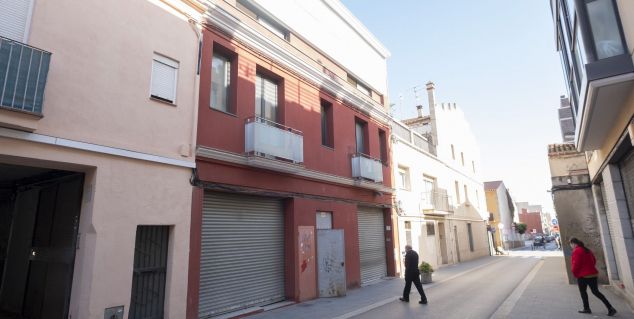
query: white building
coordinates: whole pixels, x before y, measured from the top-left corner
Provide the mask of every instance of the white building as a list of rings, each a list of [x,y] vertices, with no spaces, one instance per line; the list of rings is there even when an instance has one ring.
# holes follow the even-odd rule
[[[399,246],[401,254],[408,243],[418,251],[422,261],[427,261],[435,267],[472,259],[489,254],[486,224],[485,220],[488,215],[484,199],[483,184],[478,175],[479,148],[462,111],[453,103],[436,104],[434,94],[434,84],[430,82],[427,87],[430,108],[429,115],[424,115],[420,105],[418,117],[402,121],[394,120],[392,124],[393,157],[396,193],[396,205],[398,209]]]

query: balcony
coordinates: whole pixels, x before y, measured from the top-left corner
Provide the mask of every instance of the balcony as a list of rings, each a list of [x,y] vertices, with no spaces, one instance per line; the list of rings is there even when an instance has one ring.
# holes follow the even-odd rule
[[[426,214],[437,215],[445,215],[453,212],[455,208],[451,204],[451,197],[447,195],[447,191],[443,189],[439,189],[433,191],[423,192],[421,195],[421,199],[420,204],[422,212],[423,210]]]
[[[246,120],[245,127],[245,151],[248,157],[248,161],[250,165],[269,169],[291,173],[303,168],[303,137],[302,132],[268,120],[258,117],[253,117]]]
[[[27,131],[34,131],[37,127],[37,122],[42,116],[44,93],[51,55],[51,53],[0,36],[0,126],[10,127]]]
[[[382,170],[383,166],[380,160],[372,158],[364,154],[354,154],[351,160],[352,168],[352,175],[354,178],[370,180],[377,183],[383,183],[383,172]]]

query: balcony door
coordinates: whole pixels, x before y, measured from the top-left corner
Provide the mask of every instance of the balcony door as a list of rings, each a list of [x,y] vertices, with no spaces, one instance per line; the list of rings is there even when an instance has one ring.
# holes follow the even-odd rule
[[[356,152],[359,153],[367,154],[366,141],[366,133],[367,125],[366,123],[359,120],[358,119],[355,123],[356,148]]]
[[[276,123],[278,122],[278,85],[277,81],[266,77],[260,74],[256,74],[256,83],[255,106],[255,115],[266,120]]]

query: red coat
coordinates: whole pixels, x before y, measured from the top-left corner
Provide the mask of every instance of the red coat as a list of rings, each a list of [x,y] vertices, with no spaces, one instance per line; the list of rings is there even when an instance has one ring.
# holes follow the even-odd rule
[[[586,251],[582,247],[578,246],[572,251],[571,264],[572,272],[575,278],[579,278],[587,276],[599,274],[595,266],[596,260],[594,255],[590,250]]]

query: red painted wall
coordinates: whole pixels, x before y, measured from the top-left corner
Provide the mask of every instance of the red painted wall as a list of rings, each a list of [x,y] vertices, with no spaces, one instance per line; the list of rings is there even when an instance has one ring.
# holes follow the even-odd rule
[[[519,218],[521,223],[523,223],[527,225],[527,233],[531,233],[533,229],[537,229],[537,233],[543,233],[542,225],[541,220],[541,214],[538,212],[531,212],[527,213],[520,213]]]
[[[200,107],[198,116],[198,145],[225,150],[240,154],[244,153],[244,124],[246,119],[255,115],[255,84],[256,70],[272,73],[282,81],[283,87],[279,93],[283,96],[279,117],[281,124],[303,132],[304,140],[304,164],[306,168],[347,177],[351,177],[351,157],[355,152],[355,116],[368,122],[368,155],[380,159],[379,127],[389,135],[389,127],[374,121],[365,115],[345,105],[325,92],[248,50],[208,30],[204,30],[203,56],[201,65],[200,88]],[[234,57],[233,64],[237,78],[232,79],[234,86],[234,105],[235,115],[221,112],[210,108],[211,62],[214,49],[225,52],[230,51]],[[321,141],[321,129],[320,98],[332,103],[333,111],[334,149],[322,146]],[[391,172],[388,166],[384,166],[384,185],[392,186]]]

